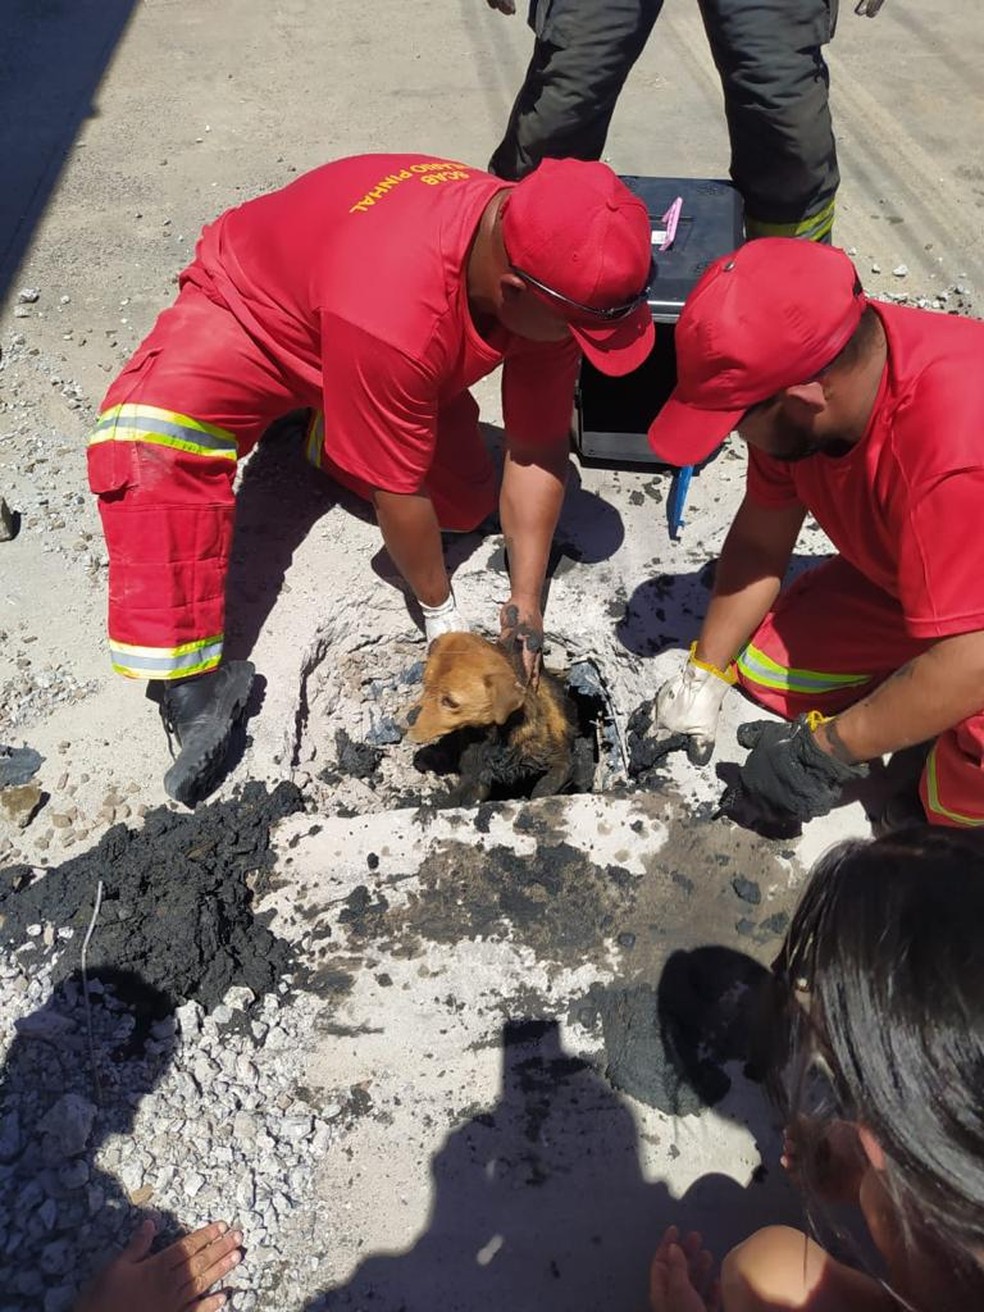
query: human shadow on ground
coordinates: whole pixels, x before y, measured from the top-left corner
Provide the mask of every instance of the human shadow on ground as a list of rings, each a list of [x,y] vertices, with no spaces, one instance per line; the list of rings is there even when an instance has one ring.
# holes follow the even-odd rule
[[[700,1229],[719,1255],[758,1226],[776,1220],[801,1221],[800,1204],[779,1170],[740,1162],[751,1182],[746,1186],[706,1165],[722,1154],[720,1133],[705,1137],[701,1117],[665,1122],[671,1157],[695,1154],[694,1182],[678,1199],[663,1180],[648,1181],[641,1168],[639,1133],[631,1106],[590,1063],[563,1050],[555,1019],[517,1019],[503,1025],[503,1082],[497,1103],[452,1131],[431,1164],[433,1201],[427,1230],[407,1252],[369,1256],[346,1283],[324,1291],[306,1304],[305,1312],[375,1307],[392,1312],[502,1312],[503,1308],[544,1312],[645,1307],[649,1260],[664,1229],[672,1223]],[[718,1104],[714,1115],[746,1121],[757,1142],[778,1158],[778,1143],[764,1098],[753,1097],[751,1113],[733,1089]],[[658,1033],[668,1022],[655,1001],[651,1020]]]
[[[136,0],[74,0],[70,3],[39,4],[36,0],[8,0],[3,12],[3,41],[0,50],[0,156],[3,160],[4,185],[0,192],[0,300],[4,296],[26,252],[82,124],[97,112],[92,100],[136,5]]]
[[[375,524],[373,506],[307,461],[304,448],[306,412],[291,412],[269,428],[245,464],[236,499],[235,527],[227,583],[226,656],[231,659],[248,659],[281,593],[298,547],[330,510],[337,509],[366,523]],[[444,535],[446,560],[451,577],[497,526],[488,523],[474,533]],[[382,544],[365,562],[378,577],[404,593],[410,618],[422,629],[420,610]]]
[[[597,564],[611,558],[623,543],[625,531],[623,520],[617,508],[597,494],[583,487],[579,470],[573,462],[569,465],[564,498],[550,554],[547,571],[547,582],[565,573],[578,564]],[[508,563],[501,542],[488,562],[488,567],[506,574]]]
[[[98,1152],[109,1137],[130,1134],[139,1098],[154,1089],[169,1068],[174,1052],[173,1032],[150,1035],[150,1025],[166,1016],[167,1000],[135,973],[103,970],[88,982],[97,1077],[92,1068],[80,973],[60,981],[41,1008],[19,1020],[0,1075],[0,1213],[5,1241],[0,1253],[0,1309],[4,1312],[69,1312],[81,1287],[126,1244],[141,1218],[122,1183],[95,1163]],[[157,1212],[159,1242],[177,1236],[179,1225],[174,1215]]]
[[[232,660],[249,657],[284,587],[286,576],[296,551],[318,521],[336,506],[365,518],[372,512],[357,498],[306,461],[304,450],[304,420],[294,413],[273,425],[249,456],[236,497],[235,527],[227,580],[226,656]]]
[[[685,650],[698,635],[714,586],[717,558],[711,558],[700,570],[681,573],[660,573],[638,585],[624,605],[624,611],[616,617],[616,637],[626,650],[638,656],[653,656],[669,648],[679,647]],[[803,573],[827,560],[827,556],[795,555],[790,562],[783,584],[786,588]]]
[[[610,559],[622,545],[625,535],[624,523],[617,507],[583,486],[580,469],[573,461],[569,468],[564,500],[555,536],[555,550],[564,558],[585,564],[595,564]],[[556,568],[551,573],[563,572]]]
[[[626,651],[641,657],[655,656],[668,648],[679,647],[686,649],[697,634],[713,588],[714,560],[699,570],[676,574],[661,573],[645,580],[636,587],[621,609],[612,605],[616,639]]]
[[[548,558],[542,604],[546,612],[553,581],[580,566],[590,566],[607,560],[615,554],[624,540],[624,524],[617,508],[597,494],[583,487],[579,470],[573,462],[569,465],[564,500]],[[497,524],[484,568],[502,577],[502,600],[509,594],[509,558]],[[447,555],[450,573],[462,563],[449,551]]]
[[[624,541],[624,524],[617,508],[583,486],[578,466],[572,460],[569,464],[564,499],[546,570],[544,608],[548,600],[551,581],[580,564],[597,564],[612,557]],[[497,510],[471,532],[443,534],[444,557],[450,580],[487,541],[490,548],[484,567],[503,578],[503,601],[508,594],[508,559]],[[419,608],[385,549],[381,547],[371,562],[373,570],[381,579],[404,592],[408,613],[416,626],[423,631],[423,620]],[[483,436],[496,467],[498,480],[501,487],[505,432],[498,425],[482,424]]]

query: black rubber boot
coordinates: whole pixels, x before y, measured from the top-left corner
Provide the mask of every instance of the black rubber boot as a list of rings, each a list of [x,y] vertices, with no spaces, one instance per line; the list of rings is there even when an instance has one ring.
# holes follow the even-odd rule
[[[909,828],[926,825],[928,820],[919,795],[917,785],[890,796],[877,815],[871,817],[872,831],[875,837],[881,837]]]
[[[242,717],[254,678],[255,668],[250,661],[230,661],[214,670],[194,678],[164,683],[160,706],[161,714],[170,745],[172,734],[177,740],[180,751],[164,778],[165,789],[169,796],[191,808],[208,795],[222,778],[231,735]]]
[[[865,806],[875,836],[880,837],[911,827],[928,824],[928,820],[919,793],[920,780],[934,740],[928,741],[893,753],[886,764],[876,776],[879,780],[879,790],[870,806]]]

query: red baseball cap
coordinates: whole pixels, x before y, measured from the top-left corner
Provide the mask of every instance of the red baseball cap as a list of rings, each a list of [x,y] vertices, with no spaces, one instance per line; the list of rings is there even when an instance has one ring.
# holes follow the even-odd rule
[[[646,295],[651,275],[651,224],[646,206],[606,164],[569,159],[547,159],[510,190],[502,211],[502,236],[510,265],[536,296],[564,317],[586,357],[602,372],[616,377],[630,372],[642,364],[653,348],[655,333]]]
[[[761,237],[715,262],[703,275],[687,299],[675,329],[678,383],[648,430],[649,443],[659,458],[675,465],[697,464],[711,454],[736,426],[747,410],[785,388],[812,380],[834,359],[855,332],[867,301],[853,263],[842,250],[803,239]]]

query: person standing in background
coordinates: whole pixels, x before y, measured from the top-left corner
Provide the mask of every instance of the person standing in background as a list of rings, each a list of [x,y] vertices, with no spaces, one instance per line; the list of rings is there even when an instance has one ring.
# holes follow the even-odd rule
[[[795,236],[830,241],[839,177],[836,148],[828,100],[829,72],[822,54],[836,27],[838,0],[699,0],[703,21],[722,86],[731,148],[731,176],[745,203],[747,236]],[[502,139],[491,158],[490,171],[509,181],[522,178],[544,158],[600,159],[619,94],[662,9],[663,0],[529,0],[529,23],[536,36],[533,54]],[[515,13],[515,0],[486,0],[491,7],[508,14]]]

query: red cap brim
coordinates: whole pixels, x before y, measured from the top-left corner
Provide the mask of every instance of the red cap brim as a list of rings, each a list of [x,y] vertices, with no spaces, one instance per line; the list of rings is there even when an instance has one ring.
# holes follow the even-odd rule
[[[735,428],[745,412],[745,408],[734,411],[708,410],[693,407],[675,398],[672,393],[650,426],[648,433],[649,444],[659,459],[673,465],[682,466],[699,464],[714,452]]]
[[[614,377],[621,377],[633,371],[644,363],[653,349],[655,338],[655,330],[650,309],[644,302],[629,317],[601,325],[567,322],[571,332],[587,359],[603,374]]]

